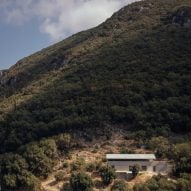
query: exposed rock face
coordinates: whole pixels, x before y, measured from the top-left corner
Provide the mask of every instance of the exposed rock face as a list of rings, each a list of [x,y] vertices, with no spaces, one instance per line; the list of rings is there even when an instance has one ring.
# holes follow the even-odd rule
[[[0,76],[1,78],[4,74],[5,76],[5,72],[6,74],[7,70],[0,70]]]
[[[2,86],[6,85],[10,86],[15,85],[13,84],[17,81],[17,77],[15,76],[8,77],[8,70],[0,70],[0,85],[4,85]]]
[[[4,76],[6,76],[7,70],[0,70],[0,84],[3,84],[4,82],[3,78],[4,80]]]
[[[187,28],[191,28],[191,7],[187,6],[184,6],[179,8],[169,17],[172,19],[172,23],[174,24],[178,24],[182,26]]]

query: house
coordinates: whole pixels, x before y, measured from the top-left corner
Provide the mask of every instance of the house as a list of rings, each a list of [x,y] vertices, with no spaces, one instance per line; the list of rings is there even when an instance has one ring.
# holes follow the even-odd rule
[[[168,174],[171,170],[171,166],[167,163],[169,162],[165,161],[157,160],[154,154],[107,154],[106,157],[108,164],[112,166],[116,171],[117,173],[130,174],[132,173],[132,169],[134,165],[139,165],[140,168],[139,173],[144,173],[163,174]]]

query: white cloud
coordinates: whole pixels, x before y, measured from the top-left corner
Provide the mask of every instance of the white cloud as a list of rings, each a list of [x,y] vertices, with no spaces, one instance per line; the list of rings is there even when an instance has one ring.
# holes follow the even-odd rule
[[[122,7],[137,0],[13,0],[0,0],[0,20],[6,22],[10,24],[23,24],[30,21],[32,19],[37,18],[40,26],[40,31],[50,36],[53,41],[57,41],[77,32],[93,27],[99,24],[112,15],[116,11]]]

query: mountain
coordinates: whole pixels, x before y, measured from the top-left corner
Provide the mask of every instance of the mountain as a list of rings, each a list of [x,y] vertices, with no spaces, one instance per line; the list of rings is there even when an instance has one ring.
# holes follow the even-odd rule
[[[2,152],[15,149],[24,143],[63,132],[84,129],[99,132],[99,127],[115,124],[126,124],[133,129],[147,130],[148,134],[170,131],[181,133],[190,132],[191,107],[190,103],[191,81],[190,68],[191,53],[190,1],[169,0],[152,2],[148,0],[135,3],[122,9],[98,27],[76,34],[65,40],[21,60],[7,71],[1,78],[0,112],[1,118],[1,148]]]
[[[28,143],[67,132],[91,140],[92,137],[97,137],[111,132],[113,127],[122,125],[131,131],[143,131],[146,138],[158,135],[167,136],[173,133],[180,135],[191,133],[191,51],[191,0],[145,0],[128,5],[117,12],[110,18],[97,27],[74,35],[60,42],[21,60],[5,72],[0,72],[0,153],[15,152],[22,146]]]

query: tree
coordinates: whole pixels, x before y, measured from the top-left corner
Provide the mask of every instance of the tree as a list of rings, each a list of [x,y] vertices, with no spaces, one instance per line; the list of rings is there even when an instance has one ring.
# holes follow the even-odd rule
[[[136,177],[138,175],[140,168],[141,167],[137,164],[135,164],[132,168],[132,173],[133,177]]]
[[[65,148],[66,150],[70,148],[71,140],[71,135],[67,133],[59,135],[56,141],[58,149],[60,149],[62,152]]]
[[[169,141],[165,138],[161,136],[157,137],[152,137],[150,141],[149,142],[149,147],[154,150],[155,150],[155,152],[158,158],[159,157],[164,157],[167,153],[169,149],[170,145],[169,146]]]
[[[102,166],[100,169],[100,175],[104,184],[107,185],[111,184],[114,178],[115,180],[116,176],[115,169],[108,165],[106,166]]]
[[[34,145],[27,146],[25,150],[23,150],[23,157],[25,158],[29,165],[29,169],[35,176],[40,177],[47,177],[48,175],[51,171],[53,167],[53,162],[45,153],[44,149],[40,147],[36,144],[32,144]]]
[[[84,158],[80,157],[77,157],[76,162],[75,160],[72,164],[71,162],[71,169],[72,171],[76,171],[83,170],[85,167],[85,162]]]
[[[83,172],[79,172],[77,173],[72,173],[70,180],[70,184],[73,191],[91,191],[93,186],[93,184],[92,180],[90,176]]]
[[[178,144],[174,145],[170,154],[170,156],[175,162],[175,167],[174,171],[175,175],[179,175],[178,176],[182,173],[191,173],[191,144],[189,143],[180,143],[182,144]]]
[[[55,141],[52,139],[47,139],[40,141],[40,143],[39,145],[42,149],[43,147],[44,152],[49,158],[54,159],[56,158],[58,154],[57,151],[57,147]]]
[[[7,188],[12,189],[16,188],[18,183],[19,183],[19,179],[22,175],[22,173],[28,169],[28,165],[25,159],[23,158],[19,155],[9,154],[5,154],[0,160],[0,169],[1,179],[0,181],[3,188]]]
[[[179,178],[181,179],[178,179],[177,184],[177,190],[186,191],[190,191],[191,189],[191,179],[189,180],[183,178]]]
[[[1,188],[6,191],[9,190],[17,190],[19,189],[27,191],[40,191],[40,182],[32,173],[28,171],[28,165],[25,159],[21,156],[17,154],[6,154],[0,160],[0,176]]]
[[[23,174],[22,178],[20,178],[21,184],[22,182],[22,186],[21,190],[28,191],[43,191],[41,187],[41,183],[39,179],[32,174],[31,172],[25,171]]]
[[[124,182],[126,181],[120,180],[116,180],[111,188],[111,191],[128,191],[128,187],[126,183]]]
[[[135,184],[133,188],[133,191],[152,191],[144,184]]]

